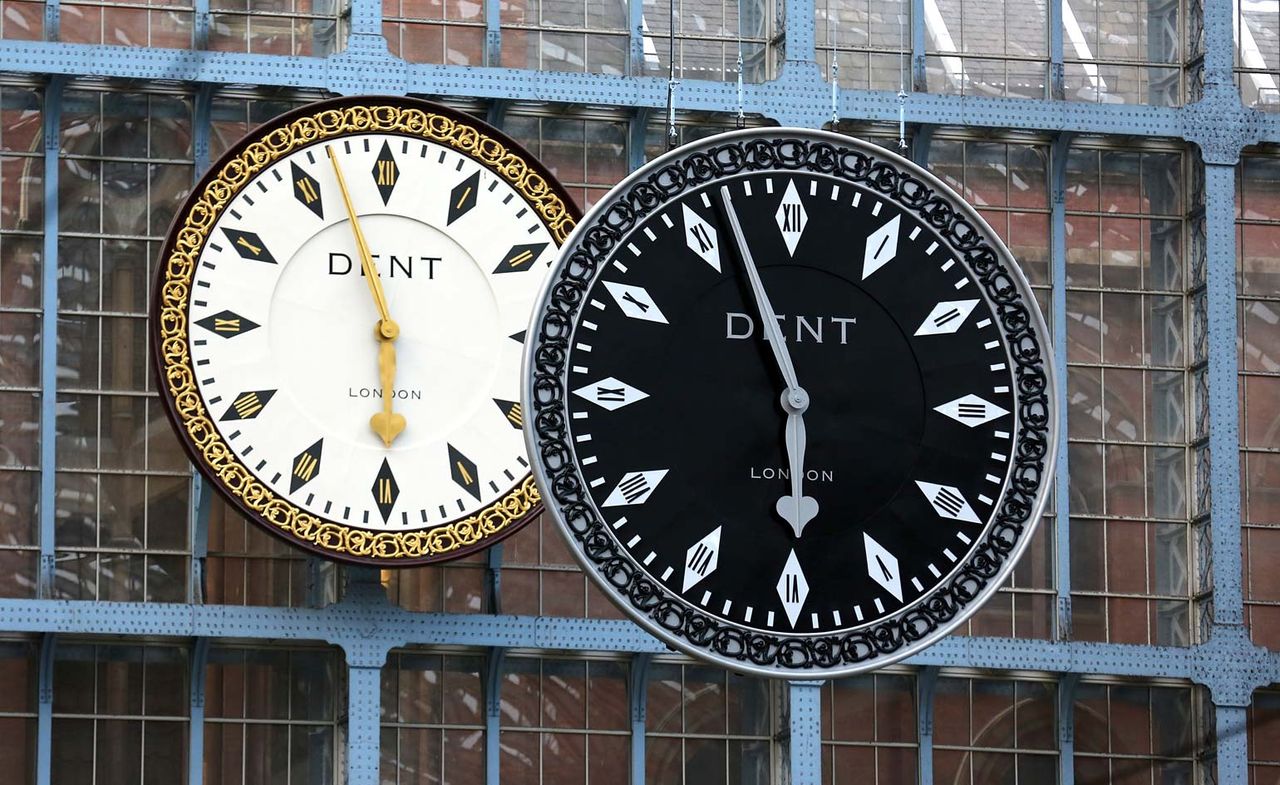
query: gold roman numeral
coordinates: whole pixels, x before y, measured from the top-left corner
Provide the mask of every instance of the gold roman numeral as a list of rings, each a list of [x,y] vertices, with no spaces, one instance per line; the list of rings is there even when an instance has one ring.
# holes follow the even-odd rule
[[[310,178],[301,178],[296,181],[296,186],[307,205],[312,204],[319,197],[315,190],[313,182]]]
[[[463,205],[467,199],[471,191],[471,187],[467,186],[460,197],[455,206],[455,209],[461,209]]]
[[[294,468],[294,474],[300,479],[307,481],[311,479],[318,464],[317,460],[309,454],[304,453],[299,455]]]
[[[522,427],[523,422],[522,417],[522,409],[520,403],[514,403],[505,415],[516,427]]]
[[[239,332],[241,328],[241,322],[239,318],[227,319],[215,318],[214,330],[217,332]]]
[[[241,419],[248,419],[260,411],[263,407],[256,392],[247,392],[238,397],[232,405]]]
[[[236,244],[247,249],[256,256],[260,256],[262,252],[262,247],[255,245],[248,241],[245,236],[241,235],[236,241]]]
[[[393,160],[379,160],[376,162],[377,166],[376,185],[380,186],[394,186],[396,178],[396,168]]]
[[[456,461],[456,466],[462,479],[464,485],[470,485],[474,483],[474,480],[461,461]]]
[[[392,484],[390,478],[379,478],[377,481],[377,496],[379,504],[392,504]]]
[[[532,260],[535,257],[531,250],[526,249],[516,256],[511,258],[508,263],[512,267],[517,267]]]

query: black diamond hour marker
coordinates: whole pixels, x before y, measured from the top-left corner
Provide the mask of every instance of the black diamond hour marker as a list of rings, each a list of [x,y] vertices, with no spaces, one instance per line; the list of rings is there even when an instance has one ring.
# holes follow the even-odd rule
[[[319,185],[315,178],[308,174],[295,163],[291,163],[291,169],[295,198],[314,213],[318,217],[323,219],[323,208]]]
[[[227,228],[224,228],[224,232],[238,254],[244,259],[272,264],[276,264],[277,262],[256,233]]]
[[[524,344],[527,331],[521,331],[517,333],[510,336],[509,337],[519,343]]]
[[[498,399],[493,399],[503,415],[516,429],[520,429],[523,424],[523,411],[520,403]]]
[[[470,493],[477,501],[481,501],[481,495],[477,468],[474,462],[461,453],[449,443],[447,447],[451,474],[454,481]]]
[[[389,465],[388,461],[385,457],[371,490],[377,507],[385,523],[389,518],[399,493],[399,489]]]
[[[255,418],[265,407],[275,394],[276,390],[245,391],[237,396],[220,420],[225,421],[246,420]]]
[[[470,210],[476,205],[479,188],[479,179],[480,175],[479,170],[453,188],[450,195],[447,225],[452,223]]]
[[[494,268],[493,273],[507,273],[523,271],[533,268],[536,260],[549,243],[515,245],[505,255],[502,261]]]
[[[319,473],[323,440],[321,439],[296,456],[292,465],[290,488],[291,494],[296,491],[311,480]]]
[[[387,141],[383,145],[372,170],[372,176],[385,205],[386,205],[398,180],[399,170]]]
[[[228,310],[224,310],[195,322],[199,326],[223,337],[228,338],[248,332],[260,326],[248,319]]]

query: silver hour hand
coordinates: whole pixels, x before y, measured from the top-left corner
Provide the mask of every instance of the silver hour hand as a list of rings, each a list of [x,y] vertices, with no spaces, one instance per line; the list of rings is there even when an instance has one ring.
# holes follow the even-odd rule
[[[782,409],[786,413],[785,440],[788,456],[792,493],[779,498],[775,507],[778,515],[788,522],[798,539],[801,535],[805,525],[815,517],[819,509],[816,500],[803,494],[804,460],[806,445],[806,434],[803,416],[809,405],[808,393],[800,386],[794,367],[775,314],[761,280],[734,208],[729,186],[721,186],[720,193],[737,249],[747,275],[768,342],[786,385],[781,398]]]
[[[801,537],[805,525],[815,517],[819,509],[816,499],[803,495],[804,462],[806,443],[806,431],[802,413],[789,413],[785,429],[785,441],[787,449],[792,493],[779,498],[775,507],[778,515],[788,522],[797,538]]]

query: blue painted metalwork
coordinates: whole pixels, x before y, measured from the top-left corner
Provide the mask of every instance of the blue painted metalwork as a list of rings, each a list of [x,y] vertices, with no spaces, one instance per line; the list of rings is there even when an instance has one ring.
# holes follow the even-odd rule
[[[204,750],[206,677],[210,640],[202,637],[194,640],[189,654],[189,712],[190,716],[188,730],[188,762],[187,785],[202,785],[204,780]]]
[[[789,725],[787,749],[787,763],[790,777],[787,781],[794,785],[818,785],[822,782],[821,771],[821,690],[823,681],[798,681],[787,684],[787,717]]]
[[[373,658],[362,658],[354,662],[348,649],[348,684],[347,727],[348,740],[347,785],[379,785],[380,751],[380,709],[381,671],[384,661]]]
[[[505,648],[495,647],[489,650],[485,663],[484,699],[485,703],[485,785],[500,785],[501,779],[500,771],[501,751],[500,745],[501,698],[502,674],[505,657]]]
[[[926,666],[920,670],[916,678],[917,704],[917,732],[918,738],[917,759],[918,785],[933,785],[934,779],[933,772],[934,700],[939,669],[933,666]]]
[[[1049,81],[1047,94],[1049,98],[1061,100],[1065,97],[1064,42],[1063,27],[1063,0],[1050,0],[1048,7],[1049,41],[1049,50],[1050,60],[1048,77]]]
[[[38,592],[40,597],[52,597],[54,592],[55,552],[57,394],[58,293],[59,163],[61,111],[63,79],[55,77],[45,87],[43,110],[43,156],[44,200],[41,293],[42,306],[40,340],[40,435],[39,536],[40,557],[38,579]]]
[[[500,0],[483,0],[486,36],[485,57],[485,65],[491,67],[501,65],[501,45],[502,39],[500,14],[501,8]]]
[[[1061,132],[1055,139],[1051,149],[1050,186],[1051,213],[1050,218],[1050,259],[1051,299],[1049,319],[1054,357],[1054,377],[1059,401],[1067,402],[1068,372],[1067,364],[1066,249],[1066,229],[1065,208],[1066,168],[1072,136]],[[1070,640],[1072,623],[1070,542],[1070,527],[1068,439],[1068,407],[1063,405],[1057,413],[1059,435],[1055,467],[1054,500],[1054,531],[1056,608],[1055,635],[1058,640]]]
[[[1057,710],[1059,766],[1058,771],[1058,785],[1074,785],[1074,703],[1076,687],[1079,681],[1079,674],[1063,674],[1059,679],[1057,689]]]
[[[924,8],[924,0],[910,0],[911,50],[911,60],[912,66],[910,90],[923,93],[927,91],[927,61],[926,24]]]
[[[51,785],[52,750],[52,712],[54,692],[53,672],[57,637],[55,633],[46,633],[41,637],[38,671],[36,760],[36,785]]]
[[[631,735],[630,744],[630,785],[641,785],[645,784],[647,711],[647,695],[648,673],[652,655],[641,653],[632,657],[630,664],[628,691]]]

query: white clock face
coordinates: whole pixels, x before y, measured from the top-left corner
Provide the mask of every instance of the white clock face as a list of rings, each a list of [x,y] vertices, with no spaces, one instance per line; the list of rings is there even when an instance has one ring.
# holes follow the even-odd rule
[[[188,344],[197,388],[220,435],[239,462],[275,494],[318,518],[372,531],[405,531],[441,525],[474,514],[500,500],[528,476],[518,392],[522,344],[531,306],[558,246],[537,212],[507,181],[467,155],[424,139],[386,133],[356,133],[313,144],[273,161],[243,186],[218,217],[199,256],[190,291]],[[389,447],[370,425],[371,417],[385,410],[376,328],[381,314],[362,271],[361,258],[333,163],[337,161],[380,279],[390,314],[399,327],[391,405],[406,425]]]

